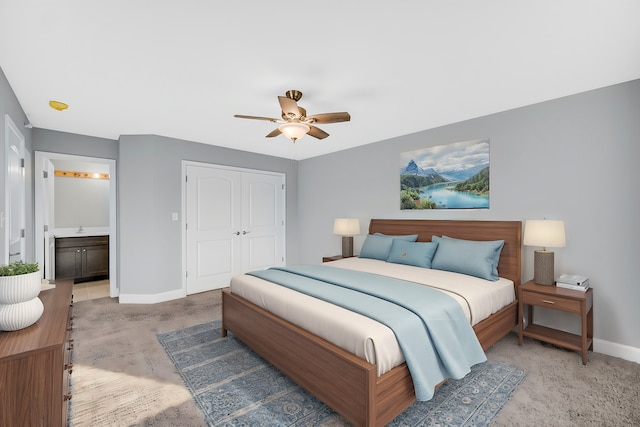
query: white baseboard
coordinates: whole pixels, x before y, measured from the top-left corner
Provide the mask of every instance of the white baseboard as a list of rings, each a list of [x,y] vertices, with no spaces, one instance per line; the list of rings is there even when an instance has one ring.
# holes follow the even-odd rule
[[[186,296],[184,289],[179,289],[171,291],[157,294],[130,294],[120,293],[119,298],[119,303],[124,304],[152,304],[183,298]]]
[[[640,363],[640,348],[619,344],[598,339],[594,339],[593,344],[594,352],[602,353],[608,355],[621,358],[633,362]]]

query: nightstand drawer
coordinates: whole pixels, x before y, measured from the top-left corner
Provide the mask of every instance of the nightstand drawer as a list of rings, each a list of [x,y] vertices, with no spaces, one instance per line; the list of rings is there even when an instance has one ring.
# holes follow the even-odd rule
[[[577,300],[567,299],[551,295],[546,295],[532,292],[522,291],[522,298],[523,304],[533,305],[545,307],[547,306],[556,309],[576,313],[580,313],[581,306],[581,302]]]

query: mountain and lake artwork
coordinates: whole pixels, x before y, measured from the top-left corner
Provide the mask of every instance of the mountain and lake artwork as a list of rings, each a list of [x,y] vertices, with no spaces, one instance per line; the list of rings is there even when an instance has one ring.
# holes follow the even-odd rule
[[[400,204],[401,210],[417,209],[489,209],[489,179],[490,173],[489,138],[459,142],[437,146],[401,153],[400,180]]]

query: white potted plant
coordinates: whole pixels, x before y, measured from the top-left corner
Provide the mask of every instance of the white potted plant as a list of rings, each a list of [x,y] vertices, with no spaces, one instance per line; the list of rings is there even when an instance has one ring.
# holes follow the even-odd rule
[[[44,306],[38,296],[41,289],[41,277],[37,263],[14,262],[0,267],[0,331],[13,331],[25,328],[36,322],[41,316],[44,310]]]

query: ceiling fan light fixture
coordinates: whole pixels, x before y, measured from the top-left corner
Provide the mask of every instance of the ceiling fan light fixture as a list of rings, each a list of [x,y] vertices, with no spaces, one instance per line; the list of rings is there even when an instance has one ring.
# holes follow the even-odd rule
[[[309,126],[303,123],[295,122],[291,122],[289,123],[285,123],[279,126],[278,128],[286,137],[290,139],[294,142],[301,138],[309,132],[310,128]]]
[[[349,122],[351,118],[348,112],[338,112],[318,114],[307,116],[307,111],[296,103],[302,96],[302,92],[295,90],[287,91],[286,96],[278,96],[278,100],[280,105],[282,119],[258,116],[234,115],[235,118],[262,120],[282,124],[266,135],[266,138],[272,138],[283,134],[294,142],[307,134],[314,138],[321,140],[329,136],[327,132],[315,126],[317,124],[326,124],[344,122]]]

